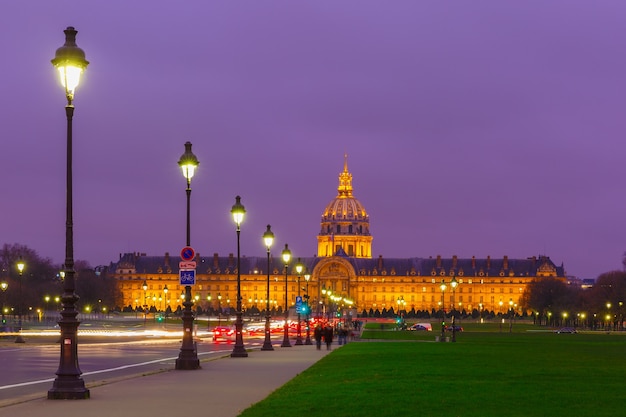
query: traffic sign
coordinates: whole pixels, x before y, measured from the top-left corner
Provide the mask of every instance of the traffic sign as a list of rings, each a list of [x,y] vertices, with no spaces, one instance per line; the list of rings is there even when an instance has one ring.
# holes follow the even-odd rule
[[[180,261],[179,264],[179,269],[184,269],[182,270],[189,269],[195,269],[197,265],[198,264],[194,261]]]
[[[186,247],[183,247],[180,254],[181,258],[185,261],[190,261],[194,259],[195,255],[195,251],[193,248],[189,246],[184,246]]]
[[[296,313],[301,313],[302,311],[303,304],[302,301],[302,297],[300,296],[296,296],[296,300],[295,304],[296,308]]]
[[[190,269],[186,270],[179,270],[179,281],[180,285],[195,285],[195,281],[196,273],[195,269]]]

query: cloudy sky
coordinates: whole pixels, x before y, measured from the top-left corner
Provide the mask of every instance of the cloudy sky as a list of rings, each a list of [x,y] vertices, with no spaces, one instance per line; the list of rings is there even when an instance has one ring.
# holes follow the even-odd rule
[[[25,0],[0,4],[0,45],[4,58],[0,103],[1,177],[0,243],[22,243],[61,264],[65,254],[65,96],[50,61],[64,41],[63,29],[73,25],[90,64],[76,92],[74,127],[74,209],[75,257],[99,266],[117,260],[121,252],[144,252],[149,255],[178,254],[185,241],[185,181],[176,164],[188,140],[201,163],[192,183],[192,246],[202,255],[236,253],[236,232],[229,213],[237,194],[248,211],[241,232],[242,255],[265,256],[261,237],[268,222],[276,235],[276,255],[287,242],[295,256],[314,256],[323,208],[335,197],[345,152],[353,179],[354,193],[370,214],[374,256],[399,257],[460,256],[523,258],[545,254],[571,274],[587,279],[620,267],[626,241],[624,218],[626,165],[622,162],[626,148],[626,2],[620,1],[357,1],[219,1],[109,0],[105,1]]]

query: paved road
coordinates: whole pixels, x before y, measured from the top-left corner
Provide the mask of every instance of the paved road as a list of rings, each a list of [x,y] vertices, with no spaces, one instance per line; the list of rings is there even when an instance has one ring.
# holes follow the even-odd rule
[[[173,369],[180,349],[180,341],[176,339],[139,340],[127,342],[102,342],[102,339],[91,339],[89,343],[81,342],[79,346],[79,365],[86,383],[124,378],[134,375],[155,373]],[[5,339],[0,344],[0,402],[10,401],[19,396],[42,395],[51,387],[59,364],[59,346],[54,343],[29,340],[24,344],[17,344]],[[233,349],[232,343],[214,343],[209,339],[199,339],[198,344],[198,355],[201,360],[213,357],[228,355]],[[258,347],[261,343],[257,338],[251,338],[246,341],[247,348]]]

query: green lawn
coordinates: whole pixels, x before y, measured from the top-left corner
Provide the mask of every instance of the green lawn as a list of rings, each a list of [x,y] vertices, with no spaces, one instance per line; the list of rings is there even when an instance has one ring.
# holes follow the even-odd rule
[[[434,326],[433,332],[383,332],[388,335],[424,338],[423,340],[397,342],[385,341],[351,343],[334,351],[261,402],[244,411],[240,417],[287,416],[432,416],[499,416],[622,416],[626,407],[626,334],[585,333],[557,335],[549,331],[531,332],[514,326],[511,334],[506,326],[501,334],[497,326],[489,331],[465,331],[457,335],[457,343],[435,343],[434,336],[438,334]]]

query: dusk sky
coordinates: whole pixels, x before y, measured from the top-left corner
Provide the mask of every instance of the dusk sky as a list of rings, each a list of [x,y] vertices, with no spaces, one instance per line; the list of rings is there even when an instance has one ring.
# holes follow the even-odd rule
[[[626,1],[368,1],[360,0],[274,1],[105,1],[25,0],[0,3],[0,49],[3,55],[0,113],[2,215],[0,221],[0,243],[20,243],[61,265],[65,252],[65,169],[66,139],[65,96],[50,59],[64,42],[63,30],[70,25],[78,30],[77,43],[90,63],[76,91],[74,126],[74,257],[95,266],[117,261],[121,252],[178,255],[185,242],[185,181],[177,164],[187,140],[201,163],[191,185],[191,245],[203,256],[236,254],[236,234],[230,211],[237,194],[248,211],[241,229],[241,253],[245,256],[266,256],[261,237],[268,223],[277,237],[272,252],[277,257],[287,242],[295,258],[315,256],[322,210],[337,195],[338,177],[347,153],[355,194],[369,213],[374,257],[526,257],[548,255],[569,274],[588,279],[619,268],[626,247],[625,214],[626,142]]]

